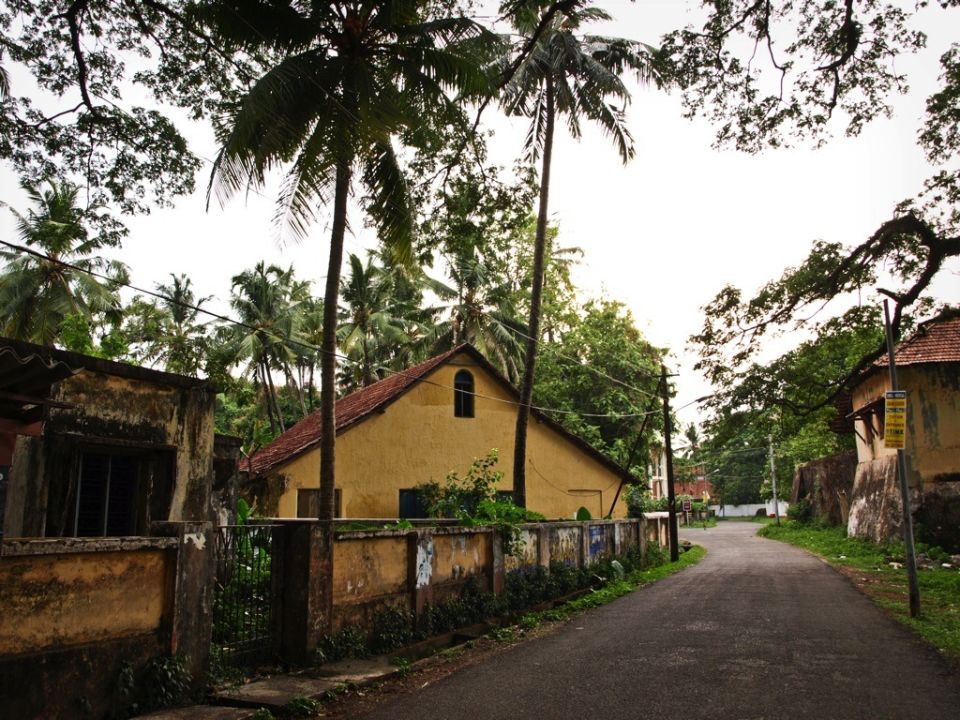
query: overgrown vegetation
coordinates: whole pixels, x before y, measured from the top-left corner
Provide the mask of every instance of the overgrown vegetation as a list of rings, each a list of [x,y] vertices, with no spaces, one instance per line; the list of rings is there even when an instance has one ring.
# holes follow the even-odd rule
[[[124,705],[118,717],[131,717],[161,709],[182,704],[192,697],[192,677],[186,667],[185,660],[182,656],[162,656],[153,659],[144,667],[138,671],[128,662],[123,664],[118,681],[120,693],[124,700]]]
[[[469,578],[457,596],[428,606],[419,624],[415,626],[413,615],[405,607],[386,606],[373,616],[369,634],[356,625],[347,626],[324,638],[317,661],[333,661],[345,658],[388,653],[411,643],[479,623],[514,617],[530,608],[581,591],[593,594],[614,583],[622,593],[622,583],[632,583],[632,587],[661,576],[655,571],[667,562],[659,546],[650,545],[644,558],[636,546],[621,556],[604,558],[585,568],[554,561],[548,569],[538,565],[519,568],[506,575],[503,593],[495,594],[484,591],[476,577]],[[699,558],[694,552],[691,557],[681,562],[678,567],[683,567]]]
[[[844,527],[825,527],[788,521],[778,526],[770,524],[760,530],[760,535],[802,547],[822,557],[833,565],[855,569],[858,577],[865,579],[856,584],[868,597],[899,621],[910,627],[949,658],[960,662],[960,568],[954,566],[948,569],[939,566],[950,559],[941,549],[917,542],[918,553],[926,554],[933,566],[918,572],[922,612],[919,618],[909,618],[906,571],[902,569],[904,554],[902,543],[882,545],[861,539],[846,537]]]
[[[492,526],[500,530],[504,540],[504,553],[514,555],[522,551],[523,543],[520,527],[523,523],[541,521],[545,519],[542,514],[517,506],[508,493],[498,492],[497,487],[503,479],[503,472],[494,469],[499,459],[498,449],[494,448],[484,458],[475,458],[465,476],[461,478],[456,471],[449,472],[443,484],[432,480],[416,487],[423,504],[430,516],[438,518],[456,518],[463,526]]]

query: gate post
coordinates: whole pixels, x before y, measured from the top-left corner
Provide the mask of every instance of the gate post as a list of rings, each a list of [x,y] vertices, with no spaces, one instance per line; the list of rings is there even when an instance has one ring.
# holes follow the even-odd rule
[[[199,687],[204,681],[209,656],[213,625],[212,621],[213,611],[214,543],[211,522],[163,522],[151,523],[151,535],[178,538],[175,576],[172,581],[174,603],[169,621],[170,633],[170,653],[184,658],[194,683]]]
[[[334,535],[332,522],[313,520],[276,520],[282,539],[278,544],[276,556],[279,561],[275,571],[279,577],[274,585],[278,602],[275,611],[279,620],[279,644],[280,656],[284,661],[295,664],[308,664],[325,635],[330,632],[332,616],[333,552]]]

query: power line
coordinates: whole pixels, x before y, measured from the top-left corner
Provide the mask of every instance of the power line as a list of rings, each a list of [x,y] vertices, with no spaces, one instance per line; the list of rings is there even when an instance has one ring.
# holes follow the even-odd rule
[[[56,259],[32,249],[0,239],[0,244],[57,265],[90,275],[113,285],[125,287],[157,299],[195,311],[226,323],[255,332],[264,332],[263,328],[259,328],[239,320],[205,309],[201,306],[174,299],[157,292],[145,289],[98,272]],[[616,419],[642,417],[651,413],[584,413],[579,411],[531,405],[531,408],[544,413],[575,414],[583,417]],[[330,353],[321,347],[293,338],[285,338],[286,343],[317,352],[330,355],[336,358],[355,365],[359,362],[337,352]],[[381,366],[380,368],[390,375],[397,375],[454,391],[454,387],[421,378],[403,371],[394,370]],[[476,397],[519,407],[517,402],[476,393],[471,393]]]

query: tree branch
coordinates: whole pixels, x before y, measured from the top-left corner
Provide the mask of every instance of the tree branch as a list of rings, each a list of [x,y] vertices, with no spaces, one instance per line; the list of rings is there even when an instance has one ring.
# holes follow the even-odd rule
[[[88,72],[84,54],[80,42],[80,22],[83,14],[87,9],[88,0],[74,0],[66,12],[58,16],[66,19],[69,27],[72,47],[77,66],[78,83],[83,103],[92,113],[96,113],[96,109],[91,100],[87,85]]]

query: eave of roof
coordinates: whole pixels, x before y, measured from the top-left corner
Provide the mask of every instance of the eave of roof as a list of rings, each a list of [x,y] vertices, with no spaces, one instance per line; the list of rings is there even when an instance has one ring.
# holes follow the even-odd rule
[[[434,370],[458,354],[467,353],[509,394],[518,397],[520,392],[471,344],[463,344],[404,371],[340,399],[337,403],[337,436],[345,432],[397,400]],[[246,463],[246,470],[254,475],[261,475],[309,451],[319,443],[319,411],[308,416],[249,458]],[[534,418],[562,436],[625,481],[631,483],[640,482],[637,478],[582,439],[542,412],[534,408],[530,412]],[[356,396],[367,392],[398,377],[404,378],[406,382],[397,382],[397,387],[378,401],[364,408],[363,412],[356,415],[344,413],[350,418],[340,425],[341,404]],[[284,454],[277,453],[266,462],[256,464],[257,457],[267,451],[286,435],[292,433],[301,425],[303,430],[310,429],[309,440],[306,432],[299,443],[291,443],[294,447]]]
[[[0,337],[0,347],[9,347],[21,357],[35,356],[49,363],[59,362],[75,369],[81,369],[113,376],[190,389],[205,388],[215,389],[209,380],[196,378],[90,356],[4,337]]]

